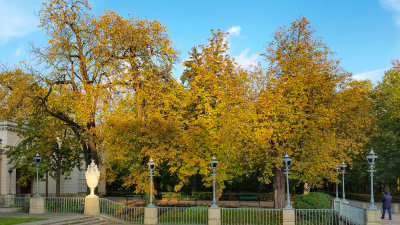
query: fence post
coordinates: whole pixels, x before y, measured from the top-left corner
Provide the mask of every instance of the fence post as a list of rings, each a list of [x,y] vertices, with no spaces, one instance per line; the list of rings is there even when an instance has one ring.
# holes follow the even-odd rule
[[[396,213],[395,214],[399,213],[399,204],[398,203],[394,203],[393,206],[393,207],[392,213]]]
[[[87,195],[85,199],[84,211],[84,215],[98,215],[100,214],[100,210],[99,197],[97,196],[93,196]]]
[[[380,214],[380,210],[378,209],[374,210],[370,209],[366,209],[365,212],[365,225],[380,225],[381,223],[381,218],[380,220],[381,215]]]
[[[295,210],[293,209],[283,209],[283,225],[295,225]]]
[[[8,206],[6,207],[10,207],[14,206],[15,202],[15,195],[10,194],[6,194],[8,195],[5,195],[5,199],[3,200],[5,200],[4,205]]]
[[[144,209],[144,224],[146,224],[153,225],[158,223],[157,207],[147,207],[145,208]]]
[[[208,225],[221,225],[221,209],[219,208],[208,208]]]
[[[36,198],[32,197],[34,198],[30,198],[29,214],[43,214],[45,212],[45,208],[44,199],[43,197]]]

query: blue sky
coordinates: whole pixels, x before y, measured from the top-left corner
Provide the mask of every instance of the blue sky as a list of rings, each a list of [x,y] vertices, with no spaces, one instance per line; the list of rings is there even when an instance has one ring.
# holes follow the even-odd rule
[[[356,79],[370,79],[374,82],[381,79],[385,70],[391,67],[391,60],[400,58],[400,0],[262,0],[257,1],[251,0],[200,0],[196,1],[178,0],[91,0],[93,13],[101,15],[105,9],[111,9],[118,12],[124,16],[130,15],[139,19],[157,20],[167,27],[168,32],[180,54],[179,58],[184,61],[188,56],[187,52],[195,45],[206,44],[210,35],[210,29],[220,29],[224,31],[231,31],[229,38],[231,49],[230,53],[241,65],[247,65],[252,62],[264,60],[259,55],[265,51],[266,43],[272,40],[272,34],[282,25],[290,26],[290,22],[301,16],[307,17],[319,36],[327,43],[331,50],[337,53],[337,58],[341,59],[343,68],[352,73]],[[24,60],[29,61],[30,42],[37,46],[44,45],[47,39],[43,32],[37,28],[38,21],[35,14],[41,6],[41,0],[0,0],[0,62],[12,65]],[[174,75],[179,76],[181,69],[177,63]]]

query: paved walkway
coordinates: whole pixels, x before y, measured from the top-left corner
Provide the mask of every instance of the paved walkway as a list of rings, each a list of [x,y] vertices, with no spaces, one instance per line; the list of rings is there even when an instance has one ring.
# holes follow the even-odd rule
[[[381,225],[400,225],[400,214],[393,214],[392,212],[392,220],[389,220],[389,217],[387,211],[384,219],[381,220]],[[369,203],[352,200],[347,200],[349,201],[351,205],[355,205],[356,206],[361,207],[361,204],[364,203],[365,203],[368,207]],[[380,202],[375,202],[377,203],[374,203],[380,210],[382,206],[382,203]]]
[[[47,220],[37,221],[33,222],[21,223],[21,225],[70,225],[74,224],[91,225],[120,225],[125,223],[114,221],[104,217],[94,216],[88,216],[73,214],[46,214],[34,215],[21,213],[21,214],[18,213],[14,214],[0,214],[0,217],[13,218],[44,218]]]

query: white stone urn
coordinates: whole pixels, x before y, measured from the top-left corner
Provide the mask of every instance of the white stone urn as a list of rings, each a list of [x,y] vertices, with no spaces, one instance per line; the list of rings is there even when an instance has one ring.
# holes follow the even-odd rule
[[[87,185],[90,189],[90,195],[87,197],[97,197],[94,193],[94,189],[97,187],[100,175],[100,171],[99,171],[97,166],[94,162],[93,159],[91,163],[88,167],[86,173],[85,171],[86,182],[87,180]]]

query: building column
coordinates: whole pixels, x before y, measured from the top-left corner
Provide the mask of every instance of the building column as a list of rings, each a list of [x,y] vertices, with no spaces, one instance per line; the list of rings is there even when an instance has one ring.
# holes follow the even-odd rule
[[[295,210],[293,209],[283,209],[283,225],[295,225]]]

